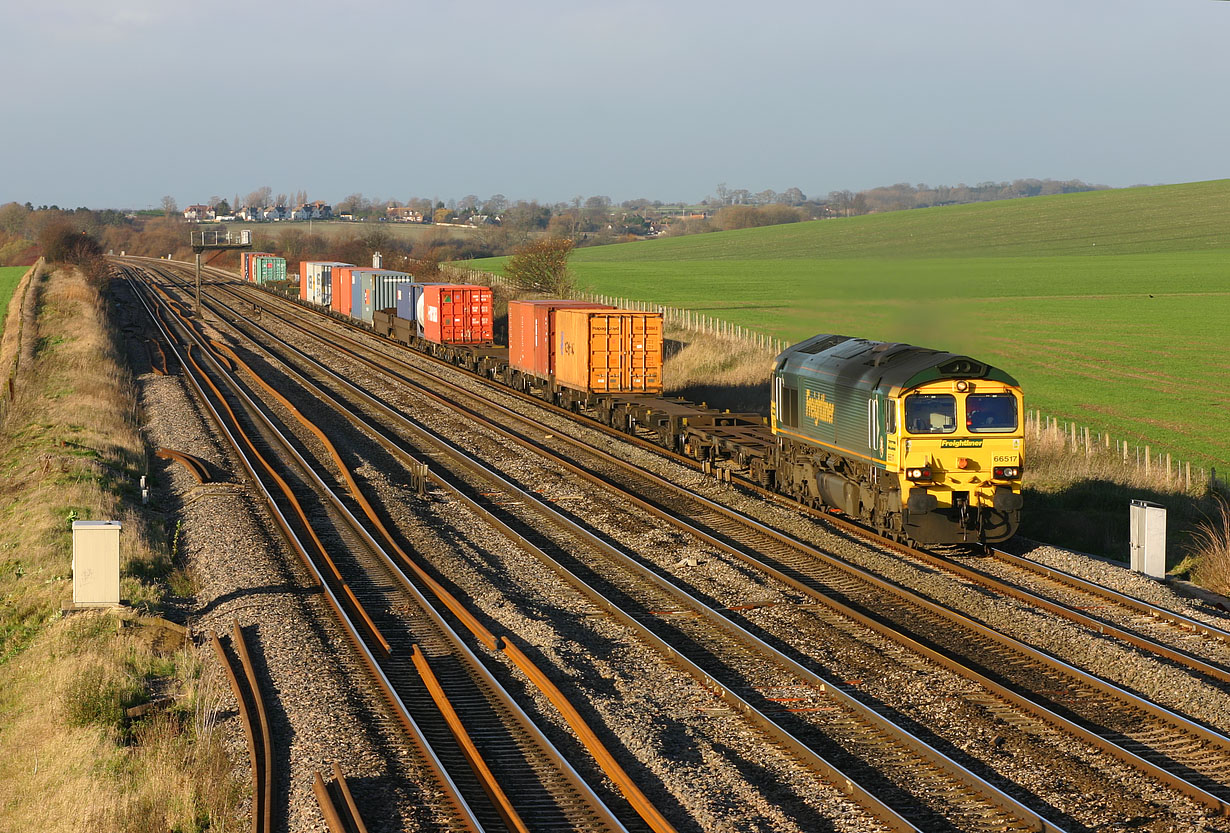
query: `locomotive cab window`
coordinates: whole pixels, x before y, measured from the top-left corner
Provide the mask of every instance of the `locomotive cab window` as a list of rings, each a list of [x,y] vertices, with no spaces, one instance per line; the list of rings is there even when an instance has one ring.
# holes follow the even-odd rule
[[[1016,400],[1012,393],[1000,393],[998,394],[970,394],[966,400],[966,423],[969,431],[979,433],[1010,432],[1016,430],[1018,422]]]
[[[952,394],[913,394],[905,398],[905,429],[914,434],[953,433],[956,429],[956,400]]]

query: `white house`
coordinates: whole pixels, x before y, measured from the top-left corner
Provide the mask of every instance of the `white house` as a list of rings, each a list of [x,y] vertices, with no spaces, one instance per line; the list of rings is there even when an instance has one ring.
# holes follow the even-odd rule
[[[215,212],[213,208],[205,205],[192,205],[183,210],[183,215],[186,221],[193,222],[211,221],[215,219]]]
[[[322,201],[314,201],[316,202],[302,204],[289,214],[289,219],[294,220],[326,220],[332,218],[332,207]]]

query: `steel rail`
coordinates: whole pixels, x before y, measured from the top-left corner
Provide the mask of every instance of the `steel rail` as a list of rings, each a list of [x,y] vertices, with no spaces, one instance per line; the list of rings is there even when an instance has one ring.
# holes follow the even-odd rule
[[[1129,631],[1058,602],[1054,602],[932,553],[888,539],[847,520],[805,505],[741,480],[739,485],[752,487],[758,492],[850,532],[873,539],[877,543],[926,562],[932,566],[954,573],[969,581],[1001,594],[1040,608],[1101,634],[1112,636],[1145,652],[1155,654],[1220,682],[1230,682],[1230,667],[1206,661],[1186,651],[1173,648],[1149,637]],[[1081,590],[1151,617],[1206,636],[1230,643],[1230,632],[1102,586],[999,550],[993,550],[994,557],[1075,589]],[[551,409],[576,420],[577,414],[504,386],[497,386],[499,391]],[[699,470],[692,459],[643,440],[642,445],[676,462]],[[640,439],[592,420],[579,419],[578,423],[624,439]],[[429,354],[414,351],[414,355],[464,373],[487,384],[492,384],[489,379],[449,364]],[[312,316],[312,311],[300,308],[288,299],[276,297],[303,317]],[[526,421],[523,416],[496,403],[487,403],[520,421]],[[440,378],[441,383],[470,396],[474,394]],[[376,335],[348,322],[340,322],[358,332],[371,336]],[[556,439],[576,445],[582,445],[565,436],[555,435]],[[346,338],[355,347],[369,349],[356,339]]]
[[[464,604],[417,565],[397,544],[374,510],[328,436],[311,421],[305,418],[298,409],[257,374],[230,349],[222,347],[230,358],[314,434],[324,446],[345,480],[353,498],[358,502],[369,520],[386,541],[382,546],[369,536],[368,542],[378,549],[386,547],[397,554],[401,562],[410,566],[419,578],[430,586],[433,592],[476,637],[493,649],[499,649],[502,643],[471,614]],[[574,708],[560,710],[604,769],[653,830],[669,833],[673,828],[605,749]],[[509,826],[515,829],[524,828],[503,791],[492,779],[483,786],[493,798]],[[557,706],[561,695],[544,675],[538,674],[530,677]],[[475,769],[480,778],[490,775],[490,770],[484,764]],[[460,740],[464,749],[474,747],[466,737]],[[301,464],[308,468],[308,463],[300,457]],[[357,528],[358,519],[349,516]]]
[[[909,554],[932,567],[954,574],[968,582],[988,589],[1003,596],[1021,601],[1101,634],[1111,636],[1144,652],[1154,654],[1206,677],[1230,684],[1230,667],[1209,662],[1186,651],[1169,646],[1147,636],[1132,632],[1062,603],[1048,599],[1030,590],[1012,585],[1003,580],[945,558],[915,548]],[[1026,559],[998,556],[1013,567],[1031,572],[1067,587],[1189,630],[1221,639],[1230,639],[1230,634],[1194,620],[1050,568],[1033,566]]]
[[[205,464],[198,457],[168,448],[159,448],[155,454],[158,458],[176,461],[189,471],[199,484],[204,484],[210,481],[209,471]]]
[[[382,669],[354,624],[346,614],[343,605],[307,553],[306,547],[298,536],[258,474],[256,464],[244,451],[243,447],[193,374],[189,372],[184,376],[249,475],[250,480],[263,497],[266,505],[283,535],[299,556],[319,586],[347,636],[374,678],[379,688],[437,780],[438,787],[459,824],[472,833],[482,833],[483,828],[452,780],[429,742]],[[128,279],[138,300],[144,307],[183,367],[188,368],[189,364],[176,346],[170,332],[136,287],[139,277],[129,274]]]
[[[1209,624],[1116,590],[1095,583],[1066,572],[999,549],[993,549],[991,555],[1014,567],[1034,573],[1068,587],[1082,591],[1159,620],[1165,621],[1183,629],[1230,644],[1230,631]]]
[[[1147,637],[1135,634],[1081,613],[1071,607],[1052,602],[920,549],[904,545],[833,514],[802,504],[740,478],[740,485],[853,533],[866,537],[900,552],[921,559],[994,591],[1040,607],[1103,634],[1114,636],[1147,652],[1154,653],[1224,682],[1230,682],[1230,668],[1214,665],[1183,651],[1173,649]],[[1229,632],[1062,572],[999,550],[993,550],[992,554],[1014,566],[1029,570],[1071,587],[1085,591],[1142,613],[1219,640],[1230,642]],[[695,470],[702,470],[701,466],[690,458],[651,442],[595,421],[578,417],[574,412],[502,385],[496,388],[501,392],[549,409],[588,427],[628,441]],[[413,351],[414,355],[463,373],[490,385],[490,379],[455,366],[427,353]],[[326,317],[287,298],[266,293],[302,317]],[[375,334],[353,323],[328,316],[331,320],[355,332],[371,336]],[[364,346],[355,339],[346,339],[356,346]],[[228,276],[223,270],[216,270],[220,276]],[[390,342],[404,348],[401,342]]]
[[[315,772],[313,782],[313,791],[326,823],[331,833],[367,833],[367,829],[340,766],[336,762],[331,765],[334,780],[331,788],[320,771]],[[334,791],[339,794],[335,800]]]
[[[271,431],[279,437],[288,454],[295,458],[305,473],[315,482],[316,486],[337,511],[346,518],[356,533],[373,552],[379,554],[391,569],[392,574],[435,622],[441,632],[449,634],[457,652],[486,680],[490,688],[534,740],[554,761],[558,769],[567,779],[577,793],[586,796],[588,808],[610,828],[622,831],[623,826],[523,711],[498,684],[478,659],[469,650],[409,580],[402,574],[388,554],[341,502],[294,446],[276,428],[270,427]],[[238,364],[263,387],[267,385],[229,349],[218,345],[230,355],[226,362]],[[659,815],[656,823],[651,821],[653,829],[669,833],[673,830]],[[279,395],[274,392],[283,402],[283,406],[291,408],[304,424],[310,423]],[[494,635],[486,634],[493,648],[498,647]],[[460,603],[452,598],[452,607],[465,612]],[[328,438],[318,432],[318,438],[331,448]],[[361,499],[361,493],[351,477],[350,484]],[[477,629],[482,627],[473,617],[468,618]],[[334,450],[335,461],[341,461]],[[251,407],[260,409],[253,401]]]
[[[1203,734],[1205,740],[1217,745],[1224,745],[1225,738],[1219,735],[1209,734],[1204,728],[1168,711],[1163,710],[1169,718],[1176,718],[1178,721],[1172,720],[1167,721],[1182,731],[1190,732],[1194,731],[1198,735]],[[1134,765],[1142,769],[1152,775],[1153,777],[1158,778],[1180,789],[1185,789],[1174,781],[1174,776],[1167,774],[1165,770],[1160,769],[1151,763],[1116,745],[1114,748],[1120,750],[1117,755],[1127,754],[1136,759]],[[1189,793],[1204,803],[1215,808],[1222,812],[1226,812],[1226,805],[1222,800],[1203,791],[1193,785],[1186,785],[1189,787],[1200,792],[1195,794]],[[1033,704],[1035,708],[1043,709],[1049,716],[1044,716],[1040,712],[1036,715],[1050,722],[1057,717],[1055,715],[1040,704]],[[1134,698],[1136,696],[1126,692],[1122,692],[1112,685],[1111,688],[1129,696]],[[1140,698],[1135,698],[1139,701],[1137,705],[1144,704],[1152,705]],[[1098,744],[1100,747],[1108,742],[1104,740],[1100,740]],[[1074,671],[1080,670],[1067,665],[1067,669]],[[352,339],[347,339],[353,343],[357,343]],[[1097,737],[1090,733],[1090,738]],[[294,306],[288,303],[288,306]],[[901,548],[899,544],[897,548]],[[1168,718],[1161,718],[1165,720]]]
[[[241,671],[249,687],[246,693],[235,669],[216,631],[210,630],[210,638],[216,655],[225,672],[230,684],[248,743],[253,789],[251,824],[252,833],[273,833],[272,820],[272,805],[273,761],[269,727],[260,690],[256,683],[243,635],[236,619],[232,637],[232,645],[236,649]],[[255,704],[250,707],[249,698]]]
[[[264,819],[263,830],[273,833],[272,813],[275,772],[271,729],[265,703],[250,654],[247,642],[237,618],[233,618],[232,644],[236,649],[256,707],[256,713],[261,730],[261,740],[263,752],[263,791],[264,795],[263,812]]]

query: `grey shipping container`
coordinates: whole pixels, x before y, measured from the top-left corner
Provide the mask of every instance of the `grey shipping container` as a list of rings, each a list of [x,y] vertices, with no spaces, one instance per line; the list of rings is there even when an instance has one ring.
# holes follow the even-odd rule
[[[354,295],[352,299],[352,314],[371,324],[373,310],[392,308],[396,306],[396,288],[399,283],[403,283],[411,279],[410,274],[392,270],[374,269],[360,270],[356,269],[351,272]]]

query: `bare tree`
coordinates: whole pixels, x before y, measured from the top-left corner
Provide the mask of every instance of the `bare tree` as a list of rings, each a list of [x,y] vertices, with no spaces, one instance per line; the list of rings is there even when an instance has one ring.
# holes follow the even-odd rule
[[[250,208],[260,208],[269,205],[272,197],[272,189],[268,186],[262,186],[249,194],[245,199],[245,205]]]
[[[779,201],[787,205],[798,206],[806,201],[806,197],[802,191],[796,187],[792,187],[779,195]]]
[[[165,216],[170,216],[178,212],[178,208],[176,200],[171,195],[165,195],[161,201],[161,207]]]

